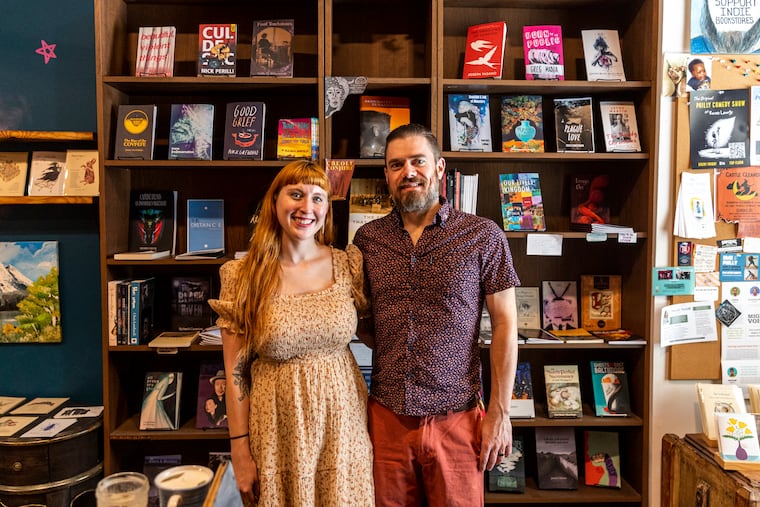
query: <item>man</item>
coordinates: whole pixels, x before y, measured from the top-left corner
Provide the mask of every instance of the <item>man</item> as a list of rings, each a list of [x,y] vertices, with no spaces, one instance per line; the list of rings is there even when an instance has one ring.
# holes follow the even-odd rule
[[[437,192],[446,167],[434,135],[423,126],[412,124],[396,128],[386,138],[385,175],[395,206],[391,213],[362,226],[355,235],[354,244],[362,250],[372,303],[372,318],[361,319],[360,336],[371,343],[374,328],[374,361],[368,410],[370,434],[374,445],[374,474],[377,506],[396,505],[464,506],[483,504],[483,470],[492,468],[511,451],[512,441],[509,408],[517,358],[515,286],[519,285],[504,232],[493,221],[454,210]],[[491,389],[488,410],[484,416],[480,403],[480,359],[478,341],[479,322],[484,301],[492,318],[493,334],[490,351]]]
[[[226,421],[226,405],[225,401],[226,387],[226,378],[224,370],[218,370],[216,374],[209,379],[209,381],[213,387],[214,391],[206,400],[206,409],[209,420],[213,425],[218,426],[223,425]]]

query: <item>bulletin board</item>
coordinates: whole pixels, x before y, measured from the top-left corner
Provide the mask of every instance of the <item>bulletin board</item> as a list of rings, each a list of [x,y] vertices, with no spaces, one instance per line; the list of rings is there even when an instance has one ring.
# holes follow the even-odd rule
[[[670,347],[669,356],[669,378],[676,380],[721,380],[721,365],[720,324],[718,324],[719,341],[713,342],[677,345]],[[711,59],[711,89],[730,89],[747,88],[760,84],[760,55],[698,55],[702,59]],[[683,172],[703,173],[708,170],[694,170],[689,168],[690,148],[689,115],[688,95],[675,99],[675,148],[674,173],[675,181],[673,187],[677,193]],[[674,236],[672,258],[674,267],[677,263],[677,245],[679,241],[688,241],[715,246],[716,240],[735,238],[737,234],[737,224],[720,221],[715,224],[716,238],[697,239]],[[673,304],[691,301],[691,296],[673,296]],[[671,201],[676,203],[676,193]]]

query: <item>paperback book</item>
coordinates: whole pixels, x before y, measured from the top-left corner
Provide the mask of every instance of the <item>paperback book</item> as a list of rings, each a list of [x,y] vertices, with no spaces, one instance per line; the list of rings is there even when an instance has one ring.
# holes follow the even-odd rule
[[[0,415],[7,414],[10,410],[19,405],[27,399],[24,397],[4,396],[0,396]]]
[[[388,134],[397,127],[410,123],[410,103],[408,97],[378,96],[361,95],[359,99],[360,145],[360,158],[383,158],[385,154],[385,141]]]
[[[621,327],[622,317],[622,279],[620,275],[580,275],[581,288],[580,293],[580,305],[581,327],[590,331],[605,329],[617,329]]]
[[[564,80],[564,59],[562,35],[562,29],[560,25],[540,25],[536,26],[523,26],[523,44],[526,80]]]
[[[176,26],[159,26],[151,27],[143,26],[138,29],[137,50],[135,73],[135,77],[172,77],[175,57],[176,33]]]
[[[719,439],[719,435],[716,422],[715,413],[722,413],[743,414],[747,412],[744,397],[741,388],[735,384],[722,384],[696,383],[698,403],[703,432],[707,438],[714,441]]]
[[[512,442],[512,451],[509,456],[502,457],[500,462],[491,470],[487,472],[488,476],[488,491],[493,492],[502,492],[521,493],[525,491],[525,452],[524,441],[521,435],[514,435]]]
[[[318,148],[319,144],[318,120],[315,116],[310,118],[296,118],[280,119],[278,122],[278,131],[277,156],[278,160],[289,160],[298,159],[317,160],[319,156]]]
[[[590,30],[581,30],[585,65],[588,81],[626,81],[619,38],[617,30],[609,29],[592,29]]]
[[[72,196],[95,196],[99,195],[99,176],[100,172],[98,150],[66,150],[65,175],[63,185],[63,195]]]
[[[510,417],[515,418],[535,418],[535,412],[533,388],[530,363],[526,362],[519,362],[517,365],[512,397],[510,405]]]
[[[63,195],[66,163],[66,152],[56,151],[33,151],[31,158],[31,163],[29,167],[29,180],[27,194],[31,196],[46,195]],[[19,171],[19,175],[24,174],[22,179],[26,180],[28,154],[25,152],[1,153],[5,173]],[[23,195],[23,185],[21,191],[18,195]],[[3,184],[0,178],[0,188]]]
[[[172,104],[169,135],[169,159],[185,159],[212,160],[213,132],[214,104]]]
[[[503,20],[468,26],[464,56],[463,79],[481,79],[486,78],[501,79],[503,72],[503,64],[507,30],[507,25]]]
[[[187,199],[187,253],[177,255],[177,259],[212,258],[223,256],[225,251],[224,199]]]
[[[599,431],[585,430],[584,435],[584,449],[585,485],[592,486],[622,488],[622,476],[620,466],[619,433],[615,431]]]
[[[547,403],[547,416],[550,418],[578,418],[582,416],[582,407],[579,374],[577,365],[572,364],[570,365],[544,365],[544,373]]]
[[[233,102],[227,104],[226,109],[223,160],[263,160],[264,150],[264,131],[266,107],[264,102]]]
[[[280,19],[278,20],[256,20],[253,24],[252,40],[255,45],[251,57],[251,76],[264,76],[293,77],[294,73],[292,41],[294,34],[294,19]]]
[[[549,331],[575,329],[579,327],[578,322],[577,283],[574,281],[545,281],[542,281],[542,319],[543,329]]]
[[[392,209],[391,196],[384,178],[353,178],[350,183],[349,200],[348,244],[352,242],[355,232],[360,226],[373,220],[387,215]]]
[[[508,231],[542,231],[546,230],[543,202],[538,173],[510,173],[499,175],[499,185],[503,223],[503,230]]]
[[[537,95],[518,95],[514,96],[504,96],[501,100],[501,128],[502,152],[544,152],[543,116],[542,109],[542,97]]]
[[[579,231],[590,232],[592,224],[604,224],[609,223],[611,214],[608,196],[610,178],[608,174],[594,174],[584,173],[571,175],[570,202],[570,229]]]
[[[476,94],[449,94],[448,98],[449,126],[451,151],[492,152],[492,142],[489,103],[489,96]]]
[[[641,148],[634,103],[631,101],[601,101],[599,103],[605,143],[606,152],[640,152]]]
[[[155,485],[155,477],[162,471],[173,466],[181,465],[182,459],[181,454],[172,454],[170,455],[146,455],[144,459],[143,469],[143,473],[149,480],[148,502],[147,507],[160,507],[158,488]]]
[[[562,152],[594,152],[593,118],[592,103],[592,97],[584,97],[580,98],[554,98],[554,105],[557,151]]]
[[[535,431],[536,447],[537,484],[539,489],[565,489],[572,490],[578,488],[578,465],[575,438],[575,430],[571,427],[537,427]]]
[[[29,156],[27,152],[2,152],[0,155],[0,196],[23,196],[26,187],[28,170],[28,158]],[[59,167],[54,167],[56,182],[63,169],[63,164]],[[46,182],[43,188],[46,190],[48,186]],[[51,191],[53,186],[51,184]]]
[[[155,253],[166,252],[166,256],[173,255],[176,247],[176,219],[177,191],[169,190],[148,190],[134,190],[130,191],[129,232],[129,248],[127,253],[136,255],[144,254],[143,258],[148,259],[155,258]],[[123,260],[128,258],[118,252],[113,258]]]
[[[541,329],[541,306],[539,294],[539,287],[520,286],[515,288],[515,292],[517,311],[517,328],[537,329]]]
[[[204,361],[200,364],[199,373],[196,418],[196,428],[228,428],[228,421],[226,407],[226,379],[223,361]]]
[[[356,162],[352,159],[325,159],[325,169],[330,183],[331,191],[330,198],[334,200],[344,200],[347,198],[350,185]]]
[[[689,108],[690,154],[692,169],[707,169],[741,167],[749,164],[749,90],[745,89],[721,90],[707,89],[690,92]]]
[[[170,324],[172,330],[181,331],[201,330],[213,325],[213,314],[207,302],[211,297],[211,278],[206,276],[174,276],[171,280],[171,307]]]
[[[592,361],[590,363],[594,399],[595,413],[599,417],[612,416],[627,416],[631,414],[631,408],[629,388],[624,363],[620,361]]]
[[[237,45],[237,24],[228,24],[200,24],[199,32],[198,76],[225,76],[236,77]]]
[[[179,428],[180,420],[180,407],[182,380],[183,373],[178,371],[168,372],[153,372],[145,373],[144,392],[139,421],[139,430],[175,430]]]
[[[128,345],[134,345],[146,344],[151,339],[153,334],[154,314],[155,288],[155,277],[131,280],[129,283],[129,324]]]
[[[143,160],[153,160],[154,152],[157,105],[119,105],[116,120],[116,130],[114,150],[114,159]]]

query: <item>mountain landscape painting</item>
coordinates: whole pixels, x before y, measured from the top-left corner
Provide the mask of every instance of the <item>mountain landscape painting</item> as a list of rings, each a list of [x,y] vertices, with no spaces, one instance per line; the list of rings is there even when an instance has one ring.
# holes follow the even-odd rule
[[[0,343],[61,343],[59,281],[58,243],[54,241],[21,241],[17,242],[0,242]]]

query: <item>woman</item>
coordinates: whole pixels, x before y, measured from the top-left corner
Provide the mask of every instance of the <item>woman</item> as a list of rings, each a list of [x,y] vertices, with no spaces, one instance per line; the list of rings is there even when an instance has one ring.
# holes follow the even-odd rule
[[[329,182],[323,168],[311,161],[293,161],[278,173],[263,200],[260,215],[246,258],[227,262],[220,270],[221,288],[220,299],[208,301],[219,315],[228,390],[227,404],[233,468],[244,503],[268,506],[374,506],[371,446],[367,431],[366,413],[367,387],[348,345],[357,327],[357,307],[364,312],[368,303],[362,294],[363,275],[361,254],[352,245],[346,252],[330,247],[333,220],[329,200]]]

